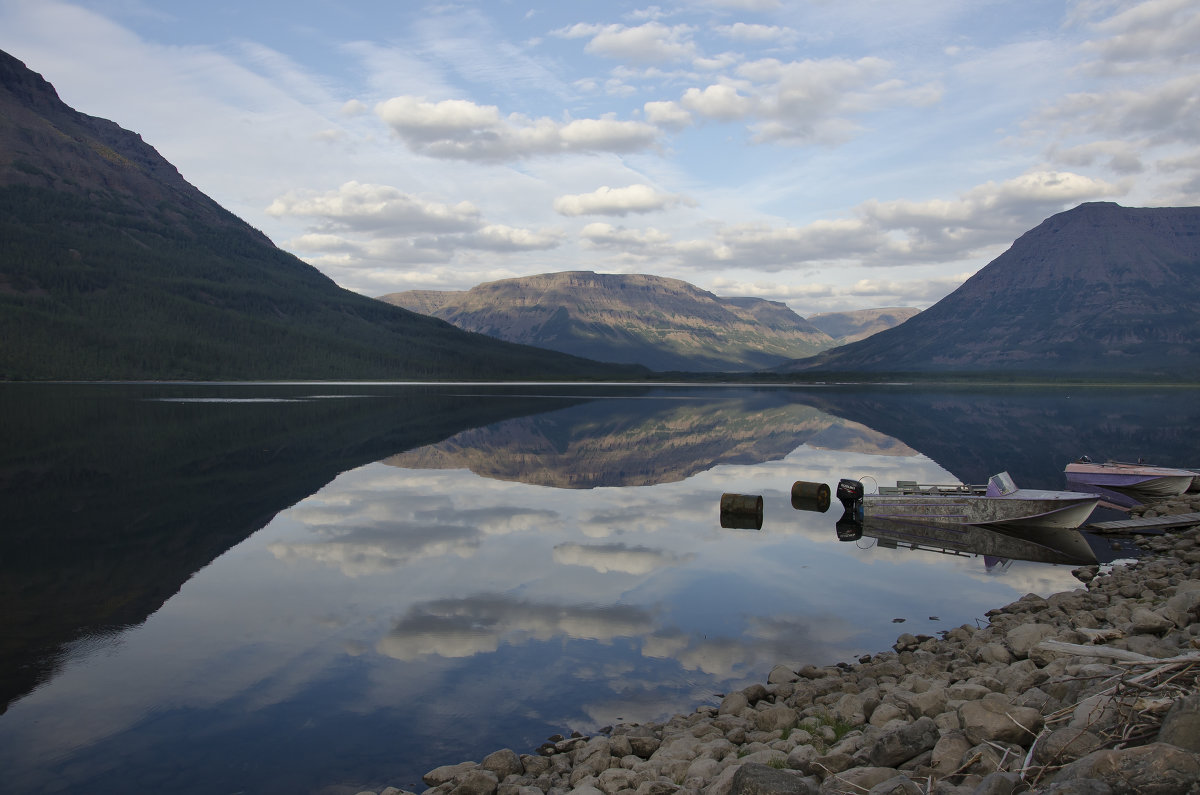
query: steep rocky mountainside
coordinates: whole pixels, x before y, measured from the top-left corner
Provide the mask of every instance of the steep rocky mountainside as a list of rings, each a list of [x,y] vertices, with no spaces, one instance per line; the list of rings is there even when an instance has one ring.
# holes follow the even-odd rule
[[[463,329],[601,361],[639,364],[660,371],[722,372],[764,369],[832,347],[834,341],[783,304],[756,298],[720,298],[683,281],[647,275],[599,274],[588,272],[562,272],[492,282],[459,292],[411,291],[381,296],[383,301],[443,319]]]
[[[1013,245],[943,300],[899,326],[853,344],[784,366],[783,371],[975,374],[996,373],[1042,377],[1130,378],[1196,382],[1200,378],[1200,318],[1194,310],[1200,300],[1200,207],[1128,208],[1111,203],[1089,203],[1053,216],[1020,237]]]
[[[81,114],[64,104],[50,84],[9,54],[0,52],[0,340],[0,380],[94,379],[445,378],[618,377],[632,372],[466,333],[446,323],[343,290],[310,265],[285,252],[183,179],[179,171],[136,135],[107,120]]]
[[[916,309],[911,307],[890,307],[852,311],[823,313],[807,317],[809,323],[832,337],[838,346],[861,340],[880,332],[899,325],[920,312]]]

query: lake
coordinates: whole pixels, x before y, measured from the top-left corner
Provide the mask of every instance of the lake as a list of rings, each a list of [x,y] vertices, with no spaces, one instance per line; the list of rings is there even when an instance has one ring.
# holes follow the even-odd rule
[[[1063,466],[1080,455],[1184,466],[1199,465],[1200,392],[1181,388],[714,387],[621,385],[321,384],[0,384],[0,789],[6,792],[349,793],[391,785],[421,791],[421,773],[507,747],[529,754],[549,736],[684,713],[765,677],[776,663],[825,665],[888,649],[900,633],[930,634],[985,620],[986,611],[1025,595],[1078,587],[1068,563],[1053,564],[872,538],[838,539],[839,504],[822,513],[791,507],[793,482],[979,482],[1004,469],[1023,487],[1064,489]],[[764,496],[762,529],[723,528],[717,506],[724,492]],[[1128,555],[1129,546],[1088,539],[1100,561]]]

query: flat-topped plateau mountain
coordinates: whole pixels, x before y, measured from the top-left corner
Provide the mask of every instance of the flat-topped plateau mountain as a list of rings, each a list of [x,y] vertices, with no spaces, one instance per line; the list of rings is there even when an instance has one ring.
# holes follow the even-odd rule
[[[754,298],[722,298],[680,280],[640,274],[601,274],[573,270],[484,283],[466,291],[410,291],[383,295],[380,300],[445,320],[459,328],[601,361],[639,364],[657,371],[729,372],[766,369],[832,347],[833,339],[780,302]]]
[[[820,313],[807,317],[809,323],[832,337],[837,347],[864,339],[877,333],[899,325],[920,312],[914,307],[888,307],[839,312]]]
[[[1056,378],[1128,378],[1186,382],[1200,382],[1200,318],[1194,309],[1200,304],[1200,207],[1130,208],[1103,202],[1084,204],[1051,217],[1016,240],[1011,247],[941,301],[898,326],[857,342],[779,368],[782,372],[967,375],[999,374],[1013,377]]]
[[[95,379],[292,379],[566,378],[629,377],[645,371],[628,367],[618,368],[464,332],[449,324],[344,290],[311,266],[274,246],[270,240],[185,181],[178,171],[137,135],[107,120],[82,114],[64,104],[50,84],[9,54],[0,52],[0,341],[0,380]]]

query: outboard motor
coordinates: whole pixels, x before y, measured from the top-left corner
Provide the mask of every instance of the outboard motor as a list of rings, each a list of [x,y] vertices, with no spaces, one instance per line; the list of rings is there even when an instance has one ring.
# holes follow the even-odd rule
[[[861,504],[864,493],[863,485],[860,481],[842,478],[839,482],[836,491],[837,498],[841,502],[848,513],[856,513]]]

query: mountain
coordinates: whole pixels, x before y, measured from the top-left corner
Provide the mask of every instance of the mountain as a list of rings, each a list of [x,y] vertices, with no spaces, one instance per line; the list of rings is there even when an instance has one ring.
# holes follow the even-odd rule
[[[1128,208],[1111,203],[1087,203],[1053,216],[1020,237],[1012,246],[944,299],[901,325],[855,343],[779,368],[785,372],[836,373],[1002,375],[1008,377],[1128,378],[1194,382],[1200,379],[1200,318],[1194,310],[1200,302],[1200,207]]]
[[[834,343],[828,335],[816,329],[782,303],[755,298],[720,298],[683,281],[647,275],[602,274],[575,271],[537,275],[482,284],[467,291],[408,291],[381,296],[382,301],[446,320],[463,329],[602,361],[639,364],[658,371],[718,372],[763,369],[828,348]]]
[[[855,342],[900,324],[917,314],[919,310],[909,307],[891,307],[852,311],[823,313],[810,316],[807,319],[810,324],[832,337],[838,346]]]
[[[0,340],[0,380],[93,379],[361,379],[629,377],[631,371],[498,341],[343,290],[311,266],[274,246],[270,240],[185,181],[176,169],[136,135],[110,121],[81,114],[63,103],[51,85],[9,54],[0,52]]]

